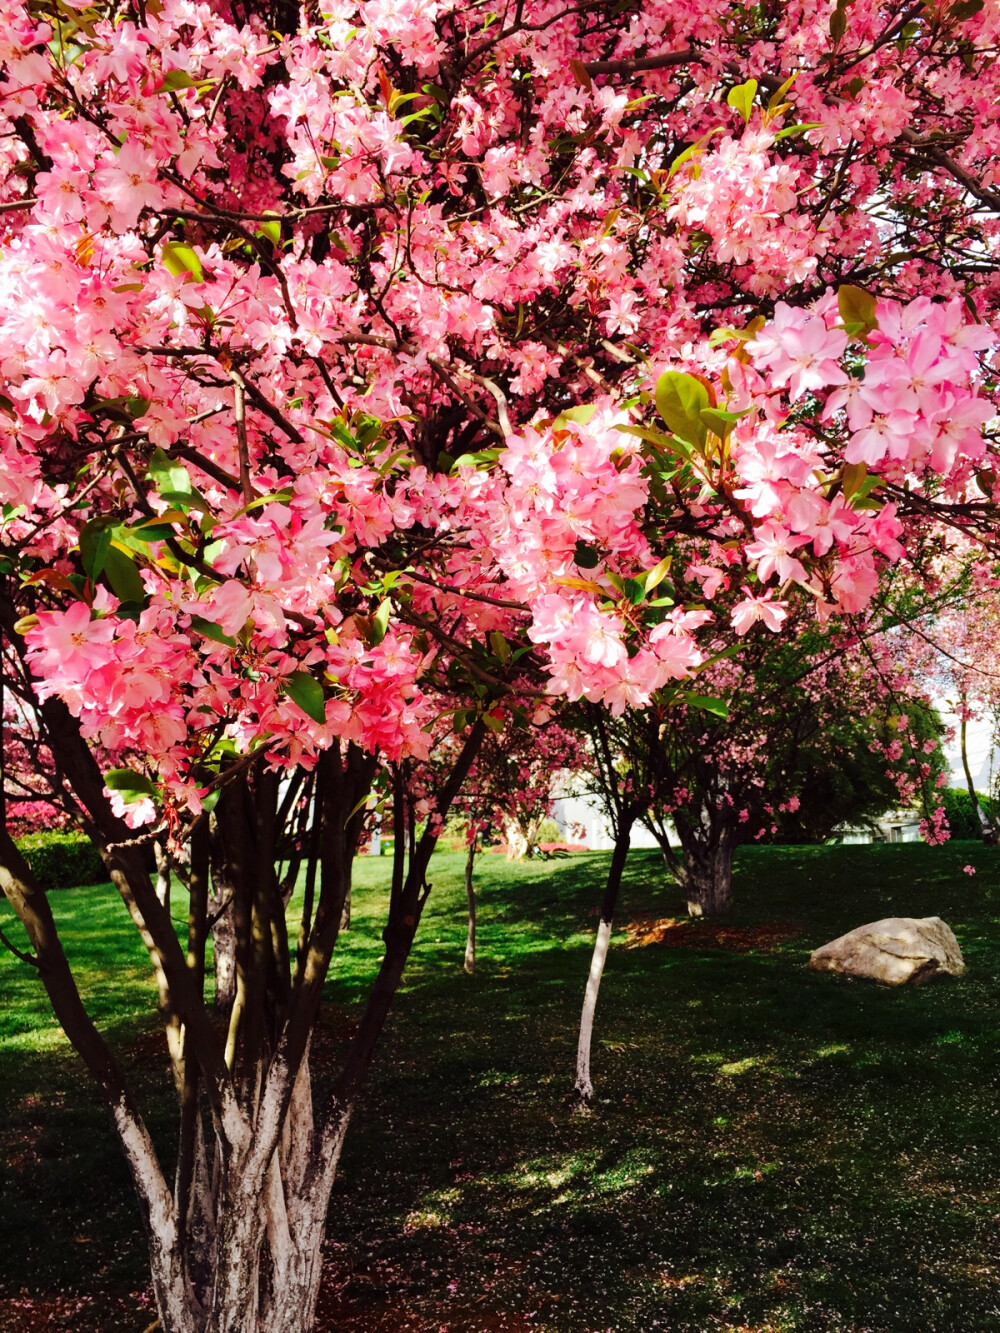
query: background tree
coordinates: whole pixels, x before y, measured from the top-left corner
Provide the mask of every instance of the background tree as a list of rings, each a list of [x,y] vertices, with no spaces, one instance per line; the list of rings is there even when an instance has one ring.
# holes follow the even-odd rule
[[[819,632],[802,623],[777,639],[757,632],[737,659],[723,659],[700,677],[705,688],[726,701],[725,711],[717,714],[690,706],[679,708],[662,736],[662,781],[644,818],[660,843],[667,866],[686,890],[692,916],[724,914],[731,902],[733,855],[742,842],[777,837],[793,841],[826,839],[840,823],[869,822],[895,805],[916,803],[925,816],[925,833],[933,838],[939,825],[940,725],[933,716],[929,699],[911,678],[904,684],[878,656],[889,652],[886,644],[843,631]],[[673,829],[681,847],[674,848],[669,835]]]
[[[552,816],[559,781],[587,766],[590,761],[577,733],[560,724],[546,705],[537,710],[536,720],[532,721],[533,710],[520,703],[514,706],[507,726],[501,716],[487,718],[488,731],[453,806],[453,817],[463,825],[467,844],[465,876],[468,922],[464,967],[469,974],[475,970],[476,938],[475,860],[484,840],[493,841],[500,832],[506,843],[508,859],[522,860],[535,853],[543,823]],[[416,765],[407,780],[407,793],[416,817],[425,817],[433,807],[434,794],[454,762],[455,737],[446,730],[438,739],[427,759]]]

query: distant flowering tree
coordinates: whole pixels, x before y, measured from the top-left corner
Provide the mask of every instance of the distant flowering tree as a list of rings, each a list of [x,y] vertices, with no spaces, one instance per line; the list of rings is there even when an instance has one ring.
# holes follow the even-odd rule
[[[342,1140],[419,923],[436,836],[494,718],[532,690],[663,725],[707,661],[720,617],[739,635],[779,633],[790,619],[862,614],[892,564],[921,556],[944,524],[984,543],[996,538],[998,485],[987,426],[994,413],[997,17],[990,6],[740,6],[658,0],[615,6],[523,0],[487,12],[450,0],[335,0],[302,12],[278,0],[41,0],[0,10],[0,627],[56,765],[151,956],[180,1105],[176,1175],[169,1182],[123,1072],[84,1010],[45,897],[7,834],[0,837],[0,877],[59,1018],[104,1091],[141,1200],[163,1333],[276,1333],[313,1326],[326,1212]],[[422,759],[445,713],[461,739],[421,835],[394,865],[383,956],[361,1023],[325,1104],[313,1106],[307,1055],[372,788]],[[222,1036],[203,998],[210,860],[232,903],[237,990]],[[187,856],[191,911],[183,944],[146,871],[152,839]],[[280,856],[288,827],[312,890],[303,931],[290,941]]]
[[[689,707],[675,711],[661,738],[661,782],[644,817],[660,844],[667,867],[685,889],[691,916],[723,914],[731,904],[733,854],[742,843],[783,837],[793,841],[825,840],[840,823],[867,823],[897,805],[917,807],[923,816],[923,831],[928,841],[940,841],[942,820],[940,730],[924,688],[901,671],[884,636],[811,632],[802,626],[776,640],[758,639],[736,658],[719,660],[702,679],[712,694],[727,700],[724,714]]]
[[[559,782],[590,768],[591,759],[579,731],[560,724],[546,703],[533,709],[520,701],[506,717],[489,717],[488,732],[452,806],[453,815],[464,824],[467,846],[465,881],[468,910],[468,924],[464,965],[467,972],[474,972],[476,955],[476,905],[474,881],[475,859],[484,842],[504,839],[509,860],[522,860],[536,851],[542,823],[552,815]],[[456,739],[451,731],[443,731],[426,759],[413,766],[406,777],[402,824],[398,833],[392,819],[393,836],[405,837],[414,820],[432,816],[435,794],[454,763]],[[408,816],[406,802],[413,808]]]
[[[995,799],[989,805],[980,799],[969,758],[968,729],[971,721],[986,725],[993,751],[1000,740],[1000,663],[997,656],[997,642],[1000,631],[1000,570],[984,560],[972,563],[967,591],[960,604],[921,624],[920,637],[924,652],[924,669],[928,682],[950,705],[958,724],[959,753],[973,814],[983,840],[991,845],[1000,839],[1000,820]]]

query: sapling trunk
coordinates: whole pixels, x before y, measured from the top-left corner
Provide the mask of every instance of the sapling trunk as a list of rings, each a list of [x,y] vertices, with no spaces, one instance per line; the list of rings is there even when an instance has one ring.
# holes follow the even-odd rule
[[[478,837],[473,836],[468,849],[465,870],[465,883],[467,902],[467,936],[464,961],[464,970],[470,974],[474,973],[476,958],[476,905],[474,883],[474,868],[477,851]]]
[[[573,1097],[574,1104],[581,1108],[590,1107],[594,1094],[591,1073],[591,1048],[597,1000],[611,937],[615,910],[630,843],[631,819],[621,820],[617,834],[602,901],[598,926],[581,1015],[578,1043],[575,1083]]]
[[[988,845],[992,845],[996,840],[996,829],[993,821],[984,810],[975,787],[967,752],[967,718],[963,715],[960,724],[960,746],[962,763],[968,791],[977,820],[982,840]]]

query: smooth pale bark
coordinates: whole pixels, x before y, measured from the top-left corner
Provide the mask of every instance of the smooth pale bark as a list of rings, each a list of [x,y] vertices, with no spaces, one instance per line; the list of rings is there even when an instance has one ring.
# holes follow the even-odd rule
[[[470,974],[474,973],[476,958],[476,904],[474,882],[474,870],[478,838],[473,838],[469,845],[465,869],[465,885],[467,901],[467,935],[464,962],[464,970]]]
[[[600,916],[582,1009],[577,1050],[576,1075],[573,1096],[574,1105],[586,1108],[592,1103],[594,1092],[591,1074],[591,1050],[596,1006],[612,932],[614,915],[629,847],[632,820],[626,817],[620,823],[606,882],[600,912]]]
[[[530,849],[529,839],[525,831],[517,821],[507,819],[504,824],[505,841],[507,849],[507,860],[518,861],[525,860]]]
[[[169,861],[165,849],[157,840],[153,845],[157,871],[156,886],[157,897],[161,904],[169,910],[170,902],[171,874]]]

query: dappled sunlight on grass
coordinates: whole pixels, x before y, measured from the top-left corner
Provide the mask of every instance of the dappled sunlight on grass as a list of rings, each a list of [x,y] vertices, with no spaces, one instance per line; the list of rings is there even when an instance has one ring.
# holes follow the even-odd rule
[[[755,848],[740,854],[731,934],[627,949],[617,933],[602,986],[593,1054],[598,1103],[587,1117],[568,1110],[578,1019],[606,857],[594,854],[520,867],[486,856],[479,863],[480,961],[474,977],[461,972],[465,928],[461,854],[434,859],[432,893],[409,971],[346,1147],[332,1206],[324,1333],[373,1329],[412,1333],[480,1333],[499,1327],[541,1333],[786,1333],[981,1333],[1000,1328],[1000,1279],[995,1220],[1000,1213],[1000,1009],[1000,855],[966,844],[952,848]],[[0,1290],[126,1292],[143,1285],[144,1251],[124,1172],[95,1096],[55,1029],[31,969],[0,958],[0,1088],[10,1147],[0,1183],[22,1200],[20,1217],[0,1217]],[[108,889],[72,891],[59,906],[85,970],[85,996],[124,1053],[169,1158],[173,1132],[163,1058],[154,1039],[155,999],[147,961]],[[808,951],[856,925],[890,914],[941,915],[957,930],[970,970],[960,982],[897,992],[806,971]],[[388,859],[359,859],[351,927],[338,948],[316,1055],[321,1078],[335,1068],[379,958]],[[622,925],[681,917],[684,903],[654,854],[633,854],[627,868]],[[93,1235],[93,1246],[57,1245],[36,1270],[31,1235]],[[73,1333],[140,1333],[144,1327],[91,1316],[73,1325]],[[960,869],[972,859],[980,868],[973,882]]]

